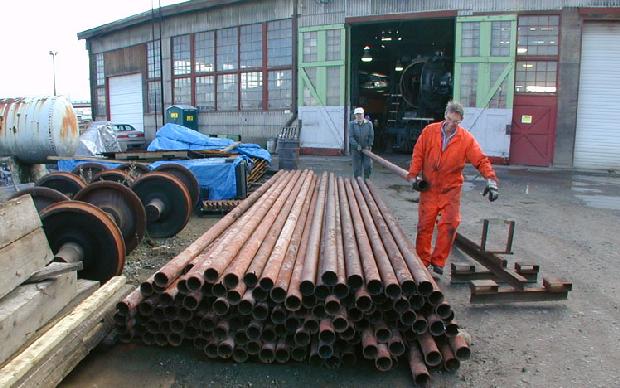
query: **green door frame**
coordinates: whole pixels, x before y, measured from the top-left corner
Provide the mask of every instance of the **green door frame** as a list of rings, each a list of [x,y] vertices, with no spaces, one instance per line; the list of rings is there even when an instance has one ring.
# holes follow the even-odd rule
[[[327,106],[327,67],[340,66],[340,82],[339,105],[343,106],[345,101],[346,67],[346,32],[344,24],[333,24],[331,25],[325,25],[299,28],[298,37],[298,106],[305,106],[304,97],[304,88],[307,87],[311,94],[318,103],[319,106]],[[340,47],[341,51],[339,60],[331,61],[326,61],[327,47],[327,30],[341,30],[340,36],[341,38]],[[304,51],[304,33],[317,32],[317,61],[311,62],[304,62],[303,49]],[[306,68],[316,68],[316,86],[312,83],[306,72]]]
[[[476,107],[481,108],[486,108],[504,80],[506,80],[506,104],[503,108],[512,108],[514,99],[514,81],[516,46],[517,29],[517,14],[507,15],[473,16],[457,17],[456,26],[454,94],[455,100],[461,100],[461,64],[470,63],[477,64]],[[509,56],[491,56],[492,24],[496,21],[511,21]],[[462,27],[464,23],[479,23],[480,27],[479,50],[479,56],[462,56]],[[504,63],[506,66],[497,80],[491,85],[491,65],[495,63]]]

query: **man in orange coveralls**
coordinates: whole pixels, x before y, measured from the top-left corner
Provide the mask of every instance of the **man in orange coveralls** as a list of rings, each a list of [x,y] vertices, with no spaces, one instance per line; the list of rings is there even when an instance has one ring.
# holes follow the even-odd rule
[[[489,160],[483,153],[480,146],[471,133],[459,125],[464,117],[464,110],[461,104],[450,100],[446,108],[444,121],[431,124],[424,128],[415,145],[407,179],[411,181],[414,189],[421,192],[419,204],[416,246],[417,253],[423,263],[439,275],[443,274],[443,268],[450,253],[460,219],[460,204],[461,188],[464,181],[462,173],[465,163],[469,162],[478,169],[487,181],[483,195],[489,194],[489,199],[492,203],[499,197],[497,178]],[[435,249],[431,250],[433,231],[438,215],[441,215],[438,223]]]

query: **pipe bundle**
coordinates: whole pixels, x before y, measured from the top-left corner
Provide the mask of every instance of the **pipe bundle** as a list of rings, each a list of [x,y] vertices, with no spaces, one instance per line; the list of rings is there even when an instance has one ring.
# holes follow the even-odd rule
[[[388,371],[400,359],[407,359],[416,383],[425,383],[430,379],[429,371],[436,368],[457,369],[461,361],[469,357],[469,348],[454,319],[454,312],[435,282],[414,252],[412,245],[370,181],[348,179],[325,173],[320,177],[308,170],[294,170],[277,174],[144,283],[119,304],[115,322],[123,341],[139,340],[147,344],[179,346],[186,340],[210,358],[230,358],[239,363],[255,357],[263,363],[297,361],[337,368],[344,363],[353,363],[360,357],[371,360],[379,371]]]

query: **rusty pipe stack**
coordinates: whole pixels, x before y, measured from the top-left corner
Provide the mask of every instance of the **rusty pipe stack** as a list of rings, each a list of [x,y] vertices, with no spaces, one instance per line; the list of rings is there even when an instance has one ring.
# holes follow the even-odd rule
[[[430,371],[441,367],[452,372],[469,356],[470,350],[454,319],[454,312],[426,269],[413,251],[409,241],[372,183],[338,177],[324,172],[320,177],[310,171],[294,170],[277,174],[121,302],[115,316],[116,327],[124,341],[140,341],[146,344],[178,346],[187,341],[210,358],[230,358],[237,362],[256,359],[263,363],[302,361],[331,368],[354,362],[359,358],[369,359],[381,372],[391,369],[401,357],[407,359],[416,383],[428,382]]]

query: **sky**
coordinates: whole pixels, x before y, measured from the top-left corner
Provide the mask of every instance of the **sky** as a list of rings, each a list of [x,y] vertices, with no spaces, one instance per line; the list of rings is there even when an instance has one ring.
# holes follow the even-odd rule
[[[54,71],[50,51],[56,51],[56,84],[57,94],[66,96],[73,101],[90,101],[88,62],[88,55],[84,40],[78,40],[77,33],[120,19],[146,11],[150,11],[152,2],[155,7],[183,2],[183,0],[83,0],[79,1],[59,0],[14,0],[2,3],[2,21],[0,25],[0,34],[3,38],[0,59],[0,98],[42,96],[53,95],[53,85]]]

